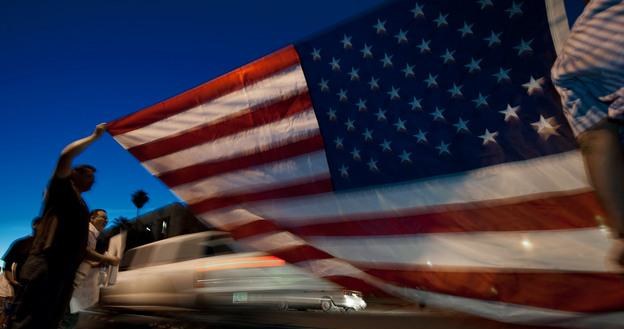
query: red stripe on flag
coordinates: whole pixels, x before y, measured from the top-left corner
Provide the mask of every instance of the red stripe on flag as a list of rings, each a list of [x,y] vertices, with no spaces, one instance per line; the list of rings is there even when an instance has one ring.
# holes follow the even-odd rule
[[[196,213],[201,213],[242,203],[273,199],[287,198],[322,193],[328,192],[332,190],[332,184],[329,176],[321,176],[316,178],[312,178],[304,183],[295,184],[282,187],[248,193],[211,198],[189,205],[190,208]]]
[[[609,273],[569,272],[552,272],[544,271],[524,272],[496,271],[476,268],[469,270],[465,268],[454,270],[443,268],[435,271],[428,268],[417,267],[409,269],[379,269],[358,267],[369,274],[395,285],[416,289],[469,298],[488,301],[493,301],[573,312],[598,312],[619,311],[624,309],[624,279],[621,274]]]
[[[312,108],[311,100],[307,91],[284,100],[276,99],[270,104],[263,104],[254,108],[251,108],[237,115],[223,119],[218,122],[214,122],[188,130],[181,134],[167,138],[158,140],[127,149],[131,153],[141,161],[146,161],[208,142],[227,136],[242,132],[258,126],[278,121],[285,118]]]
[[[496,205],[485,202],[479,202],[461,205],[450,205],[440,209],[419,209],[417,213],[394,216],[376,214],[378,218],[370,218],[376,215],[348,215],[348,222],[343,218],[318,218],[307,221],[321,223],[290,227],[285,228],[294,234],[304,236],[363,236],[402,235],[427,233],[504,231],[551,230],[585,228],[597,226],[596,216],[605,216],[602,208],[599,204],[594,192],[585,192],[580,194],[558,196],[519,202],[514,204]]]
[[[232,237],[237,240],[245,238],[256,235],[265,234],[265,233],[281,231],[279,227],[275,222],[270,220],[263,219],[261,220],[256,220],[252,222],[241,225],[235,228],[230,230]]]
[[[290,263],[297,263],[303,261],[317,260],[334,258],[333,256],[321,250],[310,245],[305,244],[294,247],[288,248],[281,250],[271,251],[271,254],[275,256],[283,259]]]
[[[109,123],[107,127],[108,132],[114,136],[138,129],[207,102],[211,100],[240,89],[261,80],[278,72],[299,63],[299,59],[294,46],[289,46],[215,79],[169,99]]]
[[[324,149],[322,137],[316,131],[316,135],[292,142],[286,145],[276,146],[271,149],[220,161],[197,164],[168,172],[162,174],[158,176],[167,186],[172,187],[232,171],[286,159]]]

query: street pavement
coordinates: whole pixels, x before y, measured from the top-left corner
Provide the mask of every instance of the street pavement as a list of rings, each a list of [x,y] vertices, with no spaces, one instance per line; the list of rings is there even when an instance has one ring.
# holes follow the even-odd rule
[[[186,312],[146,314],[112,313],[103,310],[81,313],[78,329],[114,329],[118,328],[141,329],[209,329],[255,328],[294,328],[343,329],[349,328],[364,329],[378,329],[382,328],[401,329],[503,329],[545,329],[542,327],[524,326],[501,323],[452,312],[419,308],[415,306],[393,307],[378,307],[374,306],[364,311],[351,313],[337,312],[326,313],[321,311],[236,311],[212,312]]]

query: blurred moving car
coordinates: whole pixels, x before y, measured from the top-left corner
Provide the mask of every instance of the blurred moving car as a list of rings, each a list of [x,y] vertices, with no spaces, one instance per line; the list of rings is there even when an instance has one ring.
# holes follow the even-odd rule
[[[170,238],[128,250],[124,255],[114,284],[101,289],[100,306],[107,308],[121,308],[145,311],[156,310],[193,310],[220,307],[270,307],[284,310],[291,309],[321,309],[325,311],[357,311],[366,308],[366,304],[359,292],[344,290],[338,285],[317,277],[277,257],[260,252],[247,251],[226,233],[218,231],[208,231]]]

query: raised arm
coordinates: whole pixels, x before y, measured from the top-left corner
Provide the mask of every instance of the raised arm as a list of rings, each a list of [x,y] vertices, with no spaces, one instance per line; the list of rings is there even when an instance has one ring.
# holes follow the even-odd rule
[[[101,254],[94,250],[89,248],[87,248],[87,252],[86,257],[87,260],[95,261],[99,263],[109,264],[115,266],[119,264],[120,259],[117,257]]]
[[[66,146],[61,153],[57,166],[55,170],[55,176],[61,178],[68,177],[71,173],[73,159],[82,152],[90,145],[102,135],[106,129],[106,123],[101,123],[96,126],[92,134],[88,136],[75,141]]]

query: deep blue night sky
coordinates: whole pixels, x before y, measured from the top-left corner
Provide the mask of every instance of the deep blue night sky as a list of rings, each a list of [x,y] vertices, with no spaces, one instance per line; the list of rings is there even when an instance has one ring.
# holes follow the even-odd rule
[[[15,238],[30,233],[29,222],[38,213],[43,190],[53,170],[58,154],[67,143],[89,134],[97,123],[109,121],[160,101],[216,77],[257,58],[333,25],[346,18],[376,6],[381,0],[354,0],[301,2],[280,0],[264,1],[42,1],[0,0],[0,111],[3,117],[1,152],[5,155],[1,165],[0,214],[0,256]],[[151,176],[109,136],[105,135],[77,159],[76,163],[90,163],[98,167],[96,187],[84,195],[91,207],[107,208],[111,219],[120,216],[133,217],[137,212],[130,201],[130,194],[139,188],[147,191],[151,198],[144,212],[177,200],[161,183]]]

